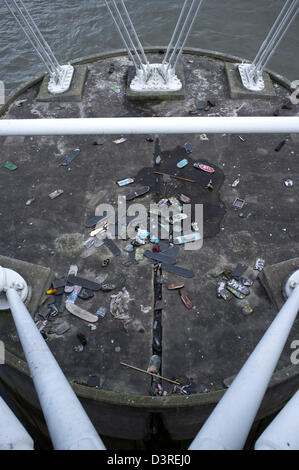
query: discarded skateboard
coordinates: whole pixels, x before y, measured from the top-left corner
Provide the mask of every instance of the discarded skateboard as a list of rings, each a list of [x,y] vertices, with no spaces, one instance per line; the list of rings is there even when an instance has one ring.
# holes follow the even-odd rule
[[[85,227],[90,228],[94,227],[98,222],[107,218],[107,211],[105,211],[102,216],[96,216],[91,218],[84,223]]]
[[[128,201],[132,200],[149,192],[151,188],[149,186],[145,186],[145,187],[140,188],[133,192],[126,195],[126,201]]]
[[[162,270],[164,270],[186,278],[193,278],[194,276],[194,272],[190,270],[177,266],[169,264],[166,264],[162,263]]]
[[[98,321],[98,316],[95,315],[90,313],[76,305],[72,302],[66,302],[65,305],[67,310],[72,314],[77,317],[90,323],[94,323]]]
[[[168,256],[162,253],[155,253],[148,250],[147,249],[144,253],[144,257],[145,256],[151,260],[157,261],[160,262],[167,264],[174,264],[176,263],[176,259],[170,256]]]
[[[196,161],[193,165],[194,167],[203,171],[211,174],[215,172],[215,169],[207,165],[197,162]]]
[[[98,291],[101,289],[101,285],[92,281],[72,275],[68,277],[68,283],[72,285],[77,285],[90,290],[94,291]]]

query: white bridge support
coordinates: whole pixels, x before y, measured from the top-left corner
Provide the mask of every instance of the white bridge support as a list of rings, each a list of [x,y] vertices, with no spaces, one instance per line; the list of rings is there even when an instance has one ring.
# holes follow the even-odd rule
[[[74,135],[135,134],[197,134],[208,133],[249,134],[257,134],[261,133],[270,134],[280,134],[299,133],[299,117],[254,117],[171,117],[121,118],[83,118],[49,119],[20,119],[16,120],[0,119],[0,136],[38,136],[55,135],[59,136]]]
[[[289,286],[290,296],[234,380],[201,429],[189,448],[191,450],[242,450],[245,443],[269,383],[299,310],[299,281],[295,280]],[[296,419],[294,415],[289,416],[289,421],[297,420],[295,427],[298,429],[298,410],[297,408]]]
[[[6,294],[9,305],[31,374],[53,445],[55,450],[106,450],[103,443],[78,399],[36,326],[31,316],[16,290],[7,282],[5,269],[0,268],[0,291]]]
[[[31,437],[17,418],[2,398],[0,396],[0,450],[34,450],[34,445],[33,441]]]
[[[60,66],[57,60],[48,43],[47,43],[37,25],[22,0],[4,0],[5,4],[19,26],[23,31],[29,41],[49,72],[50,78],[48,87],[48,91],[53,94],[60,94],[65,92],[70,88],[74,72],[74,68],[69,64]]]
[[[298,12],[298,0],[287,0],[284,5],[281,11],[260,48],[255,58],[251,64],[240,64],[238,67],[243,85],[246,88],[252,91],[260,91],[264,89],[263,72],[267,64],[275,52],[284,36],[294,20]]]
[[[293,397],[276,417],[255,443],[255,450],[299,450],[299,389]]]

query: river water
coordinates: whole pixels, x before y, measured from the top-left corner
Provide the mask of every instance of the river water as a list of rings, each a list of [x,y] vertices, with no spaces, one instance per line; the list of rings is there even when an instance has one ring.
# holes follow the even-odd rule
[[[65,63],[69,60],[114,49],[122,48],[122,43],[103,0],[23,0],[48,41],[60,63]],[[187,44],[188,46],[215,50],[240,56],[249,59],[253,59],[258,49],[286,0],[205,0]],[[7,93],[45,68],[2,1],[0,8],[0,36],[1,40],[0,57],[0,80],[4,81]],[[126,0],[126,4],[144,46],[153,45],[167,45],[179,14],[183,1],[163,0]],[[291,80],[299,79],[298,49],[299,45],[299,14],[270,62],[269,67]]]

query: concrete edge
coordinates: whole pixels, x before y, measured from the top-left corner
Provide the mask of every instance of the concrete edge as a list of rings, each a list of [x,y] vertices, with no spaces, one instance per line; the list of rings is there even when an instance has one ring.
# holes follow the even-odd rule
[[[74,379],[68,378],[74,390],[79,397],[103,402],[104,403],[121,406],[127,406],[129,403],[131,407],[151,409],[162,410],[173,408],[177,406],[189,408],[195,406],[215,404],[219,401],[225,392],[227,388],[212,392],[190,395],[186,397],[178,396],[154,397],[104,391],[91,388],[77,383],[79,378]],[[46,73],[42,73],[15,89],[8,97],[5,104],[0,109],[0,117],[5,114],[16,99],[29,88],[33,87],[44,79]],[[215,59],[228,62],[250,62],[239,57],[215,51],[195,48],[186,48],[183,54],[191,54],[201,56],[206,56]],[[78,58],[70,62],[73,65],[86,64],[110,58],[128,55],[127,51],[122,49],[120,50],[109,51],[96,55],[92,55]],[[31,375],[27,363],[6,351],[6,365],[7,365],[26,375]],[[266,69],[273,81],[291,91],[290,81],[278,74],[270,70]],[[299,377],[299,366],[292,366],[281,370],[273,374],[273,379],[280,377],[284,370],[290,370],[295,371],[294,375]],[[145,53],[156,53],[160,51],[166,51],[166,46],[145,47]],[[288,380],[288,375],[283,378],[279,378],[273,387]]]

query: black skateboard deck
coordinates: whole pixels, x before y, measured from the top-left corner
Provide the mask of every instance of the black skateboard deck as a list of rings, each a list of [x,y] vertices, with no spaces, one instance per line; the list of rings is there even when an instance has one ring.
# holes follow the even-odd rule
[[[140,188],[131,193],[130,193],[126,195],[126,201],[128,201],[132,200],[149,192],[151,188],[149,186],[145,186],[145,187]]]
[[[194,276],[194,272],[191,271],[181,267],[168,264],[163,264],[162,262],[162,270],[164,270],[168,272],[170,272],[179,276],[187,278],[193,278]]]

